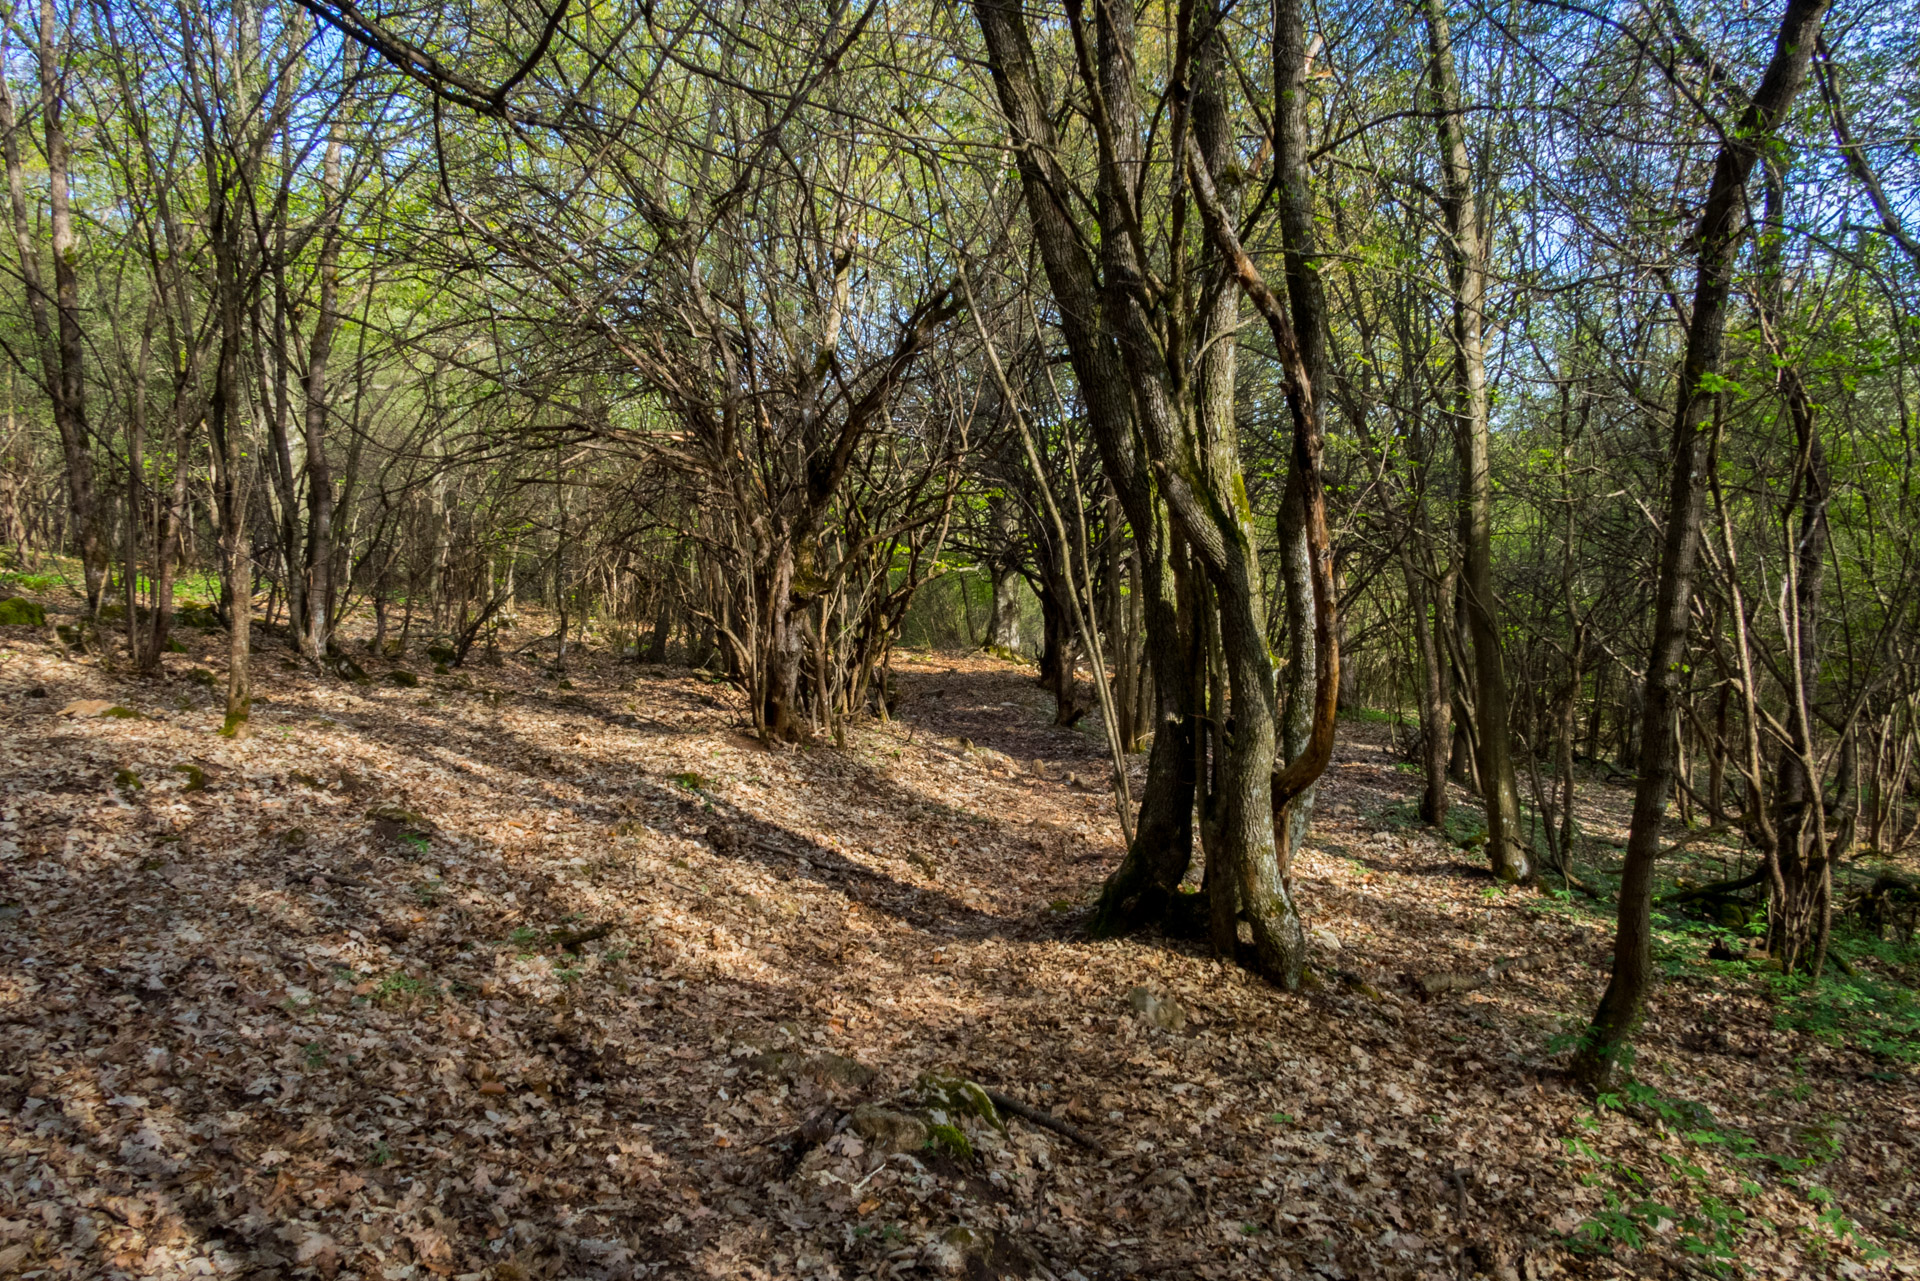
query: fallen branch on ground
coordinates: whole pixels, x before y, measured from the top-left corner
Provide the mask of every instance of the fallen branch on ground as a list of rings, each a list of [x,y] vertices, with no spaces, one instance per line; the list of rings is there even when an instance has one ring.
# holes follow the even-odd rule
[[[1704,899],[1720,897],[1760,884],[1766,879],[1767,873],[1766,865],[1763,861],[1752,873],[1742,877],[1717,882],[1674,892],[1656,900],[1656,906],[1672,906]]]
[[[1021,1118],[1042,1128],[1050,1130],[1103,1156],[1107,1155],[1107,1150],[1103,1144],[1083,1131],[1049,1114],[996,1090],[984,1089],[985,1093],[994,1106],[1001,1111]]]

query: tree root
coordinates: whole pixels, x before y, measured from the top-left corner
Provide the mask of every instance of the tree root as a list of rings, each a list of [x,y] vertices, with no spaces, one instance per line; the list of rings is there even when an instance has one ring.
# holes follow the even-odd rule
[[[985,1089],[984,1093],[998,1110],[1019,1117],[1037,1126],[1054,1132],[1103,1156],[1109,1155],[1105,1146],[1087,1133],[1047,1113],[996,1090]]]

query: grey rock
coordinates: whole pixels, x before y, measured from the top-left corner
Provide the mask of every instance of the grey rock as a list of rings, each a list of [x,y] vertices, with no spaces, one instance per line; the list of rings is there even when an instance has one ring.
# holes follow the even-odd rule
[[[1158,994],[1145,987],[1135,987],[1128,992],[1129,1005],[1142,1022],[1164,1031],[1179,1032],[1184,1029],[1187,1019],[1187,1014],[1183,1007],[1173,998]]]
[[[931,1132],[929,1124],[920,1117],[870,1104],[855,1108],[851,1116],[850,1127],[873,1146],[891,1153],[915,1151],[927,1145]]]

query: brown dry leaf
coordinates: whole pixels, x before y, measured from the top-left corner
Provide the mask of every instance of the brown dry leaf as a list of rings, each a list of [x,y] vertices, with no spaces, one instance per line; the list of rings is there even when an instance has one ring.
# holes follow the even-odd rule
[[[1296,879],[1328,977],[1317,991],[1283,995],[1177,940],[1087,941],[1078,925],[1121,849],[1107,796],[1063,780],[1107,777],[1097,739],[1056,727],[1029,670],[977,656],[901,655],[897,719],[853,727],[846,747],[777,752],[741,735],[736,711],[693,675],[642,676],[595,651],[571,667],[576,705],[547,702],[540,672],[511,658],[476,689],[414,694],[263,669],[254,738],[220,740],[214,716],[60,726],[0,699],[0,1022],[0,1273],[65,1262],[62,1275],[323,1275],[549,1276],[705,1272],[741,1276],[909,1275],[941,1258],[1017,1276],[1191,1278],[1667,1275],[1686,1255],[1676,1228],[1613,1260],[1570,1254],[1563,1237],[1603,1211],[1625,1168],[1657,1175],[1669,1154],[1700,1161],[1725,1202],[1778,1226],[1747,1233],[1741,1255],[1755,1275],[1885,1275],[1920,1264],[1900,1225],[1919,1219],[1920,1109],[1912,1076],[1776,1027],[1759,998],[1676,982],[1659,993],[1642,1048],[1641,1072],[1777,1151],[1829,1153],[1813,1178],[1890,1260],[1836,1237],[1794,1186],[1710,1154],[1633,1115],[1591,1116],[1547,1045],[1604,984],[1608,936],[1529,891],[1496,896],[1462,853],[1379,817],[1416,787],[1376,726],[1347,726]],[[1093,1135],[1106,1157],[1029,1122],[947,1114],[973,1156],[938,1147],[891,1155],[841,1125],[857,1107],[918,1108],[925,1075],[973,1080]],[[131,692],[36,641],[0,658],[0,678],[107,705]],[[1411,968],[1476,974],[1514,955],[1544,958],[1454,1000],[1402,1001],[1391,977]],[[1624,824],[1622,796],[1596,786],[1581,819],[1599,831]],[[433,815],[420,841],[381,838],[372,812]],[[1136,988],[1187,1013],[1177,1033],[1136,1016]],[[99,782],[124,767],[149,785],[103,804]],[[617,928],[569,953],[546,940],[606,922]],[[189,759],[219,785],[187,793],[171,766]],[[1701,1050],[1682,1042],[1709,1016],[1718,1040]],[[275,832],[306,831],[295,861]]]

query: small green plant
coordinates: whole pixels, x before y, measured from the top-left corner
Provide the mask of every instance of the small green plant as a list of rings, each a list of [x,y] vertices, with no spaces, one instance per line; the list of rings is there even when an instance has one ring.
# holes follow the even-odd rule
[[[431,851],[432,845],[430,837],[422,833],[411,831],[404,831],[397,834],[396,839],[405,847],[417,855],[424,854]]]
[[[1805,1032],[1830,1045],[1853,1047],[1899,1063],[1920,1062],[1920,997],[1911,989],[1858,968],[1852,976],[1840,976],[1832,972],[1817,980],[1803,974],[1767,976],[1777,1007],[1776,1022],[1779,1027]]]
[[[427,984],[421,980],[400,971],[383,978],[375,988],[373,995],[383,1004],[403,1004],[427,991]]]
[[[692,770],[672,775],[672,781],[685,790],[697,792],[708,790],[712,787],[712,780],[701,774]]]
[[[1605,1206],[1569,1234],[1568,1245],[1577,1252],[1608,1253],[1616,1246],[1639,1248],[1651,1234],[1671,1225],[1676,1243],[1696,1260],[1696,1268],[1714,1276],[1733,1277],[1742,1274],[1737,1251],[1747,1233],[1756,1228],[1772,1232],[1774,1226],[1716,1195],[1714,1175],[1686,1152],[1661,1151],[1667,1185],[1657,1200],[1647,1177],[1626,1164],[1605,1159],[1579,1134],[1561,1140],[1568,1153],[1597,1167],[1580,1177],[1587,1186],[1602,1188]],[[1886,1257],[1883,1251],[1832,1205],[1831,1195],[1816,1185],[1801,1186],[1794,1175],[1839,1153],[1828,1126],[1811,1135],[1803,1130],[1799,1140],[1815,1150],[1810,1158],[1764,1152],[1751,1137],[1718,1121],[1709,1110],[1694,1102],[1670,1097],[1644,1083],[1630,1082],[1619,1092],[1598,1095],[1595,1112],[1576,1119],[1582,1131],[1599,1130],[1607,1110],[1633,1110],[1701,1152],[1719,1152],[1734,1160],[1770,1164],[1780,1171],[1787,1186],[1798,1188],[1822,1211],[1817,1221],[1832,1237],[1808,1241],[1809,1252],[1817,1253],[1832,1244],[1848,1244],[1864,1258]],[[1740,1179],[1737,1184],[1748,1198],[1759,1195],[1762,1187],[1754,1180]]]
[[[526,948],[531,948],[541,940],[541,932],[530,926],[523,925],[513,930],[508,937],[508,941],[517,947]]]
[[[583,976],[584,971],[576,968],[563,968],[554,971],[554,977],[563,984],[571,984]]]
[[[306,1045],[303,1050],[306,1065],[309,1070],[317,1070],[325,1066],[327,1060],[325,1050],[321,1043],[316,1041]]]
[[[370,1156],[370,1163],[376,1167],[383,1167],[391,1161],[393,1157],[391,1149],[387,1142],[383,1139],[377,1141]]]

